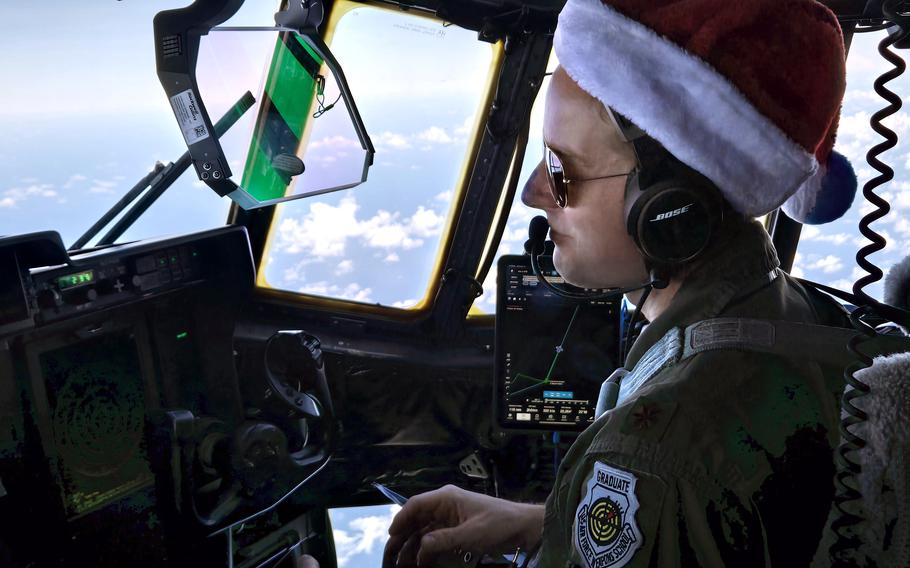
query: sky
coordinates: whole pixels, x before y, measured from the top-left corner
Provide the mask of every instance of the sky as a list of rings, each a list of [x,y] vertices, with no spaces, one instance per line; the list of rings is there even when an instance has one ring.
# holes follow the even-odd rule
[[[413,306],[424,295],[452,207],[454,194],[492,56],[490,45],[476,41],[475,34],[402,15],[390,16],[366,9],[342,19],[333,47],[345,70],[378,153],[368,181],[357,188],[280,206],[262,271],[267,284],[288,290],[401,307]],[[0,3],[0,76],[4,77],[0,105],[0,235],[56,229],[70,244],[158,161],[175,161],[186,149],[154,70],[151,21],[157,10],[184,5],[185,1],[87,0],[58,2]],[[872,80],[887,67],[874,50],[880,34],[856,37],[848,63],[848,87],[836,147],[851,160],[863,184],[873,175],[863,155],[880,138],[868,127],[869,116],[884,104],[872,89]],[[838,223],[804,229],[793,273],[849,290],[859,273],[852,258],[863,243],[856,222],[869,208],[858,198],[853,209]],[[187,174],[124,236],[127,240],[193,231],[223,225],[230,204]],[[901,136],[899,147],[884,156],[897,172],[897,179],[878,191],[892,203],[893,213],[873,226],[889,239],[888,249],[872,258],[885,269],[910,251],[910,118],[903,113],[887,121]],[[348,568],[376,567],[393,507],[333,510],[332,514],[339,564]],[[305,159],[309,172],[331,172],[358,150],[341,104],[314,123]],[[255,58],[215,58],[220,37],[204,41],[202,61],[217,67],[223,91],[207,90],[215,116],[220,102],[235,99],[244,86],[258,95],[264,66]],[[520,253],[533,212],[516,202],[498,253]],[[238,180],[252,124],[240,122],[225,141]],[[540,158],[541,104],[533,114],[524,177]],[[232,24],[268,23],[272,11],[266,2],[249,2]],[[476,305],[490,314],[495,310],[495,261]],[[252,36],[236,42],[238,53],[249,53],[260,41]],[[907,77],[893,82],[902,97],[910,94]],[[334,100],[334,86],[329,82],[326,99]],[[880,298],[881,285],[869,289]]]

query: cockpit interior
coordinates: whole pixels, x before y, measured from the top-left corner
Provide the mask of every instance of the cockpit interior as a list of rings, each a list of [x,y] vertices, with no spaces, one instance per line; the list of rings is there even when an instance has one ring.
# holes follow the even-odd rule
[[[365,514],[355,524],[338,512],[390,510],[398,500],[449,484],[517,501],[543,503],[552,488],[560,462],[577,435],[594,422],[604,380],[618,367],[641,325],[622,296],[589,296],[562,280],[545,248],[528,255],[530,209],[520,203],[519,190],[540,158],[541,95],[557,62],[551,51],[561,0],[332,0],[272,3],[235,0],[154,3],[110,2],[84,9],[93,20],[60,40],[85,59],[95,42],[132,42],[125,64],[109,46],[93,62],[92,81],[60,72],[89,95],[58,101],[74,130],[57,134],[48,117],[10,111],[35,96],[45,106],[56,102],[44,94],[14,95],[0,119],[12,135],[0,147],[0,566],[163,566],[263,568],[289,566],[306,553],[328,568],[379,566],[387,519]],[[909,87],[891,62],[909,46],[910,19],[889,0],[823,0],[839,19],[849,48],[847,88],[839,143],[852,157],[858,176],[892,205],[881,245],[868,272],[851,257],[864,243],[875,202],[859,194],[850,213],[833,226],[802,226],[779,210],[761,220],[774,241],[783,269],[831,288],[847,310],[869,305],[863,329],[894,338],[888,352],[905,351],[910,284],[881,284],[882,268],[895,274],[910,241],[910,164],[904,151],[885,155],[891,174],[871,164],[910,131],[898,108]],[[44,160],[72,152],[79,162],[53,176],[34,150],[44,147]],[[4,75],[31,92],[24,65],[0,55]],[[508,558],[466,556],[460,566],[509,566]],[[118,64],[154,86],[139,94]],[[66,46],[55,46],[53,67],[64,67]],[[102,95],[102,75],[123,91]],[[853,282],[876,272],[867,294]],[[96,32],[106,26],[121,28],[108,41]],[[35,12],[31,48],[44,19]],[[551,284],[576,294],[564,297],[551,291]]]

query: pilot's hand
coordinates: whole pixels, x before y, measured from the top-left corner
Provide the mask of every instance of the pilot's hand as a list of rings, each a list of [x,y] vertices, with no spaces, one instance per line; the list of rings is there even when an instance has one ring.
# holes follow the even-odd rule
[[[318,562],[311,556],[307,555],[303,555],[297,559],[296,568],[319,568]]]
[[[383,566],[427,566],[437,557],[457,550],[491,554],[512,552],[517,547],[528,550],[536,546],[542,536],[544,509],[543,505],[516,503],[468,491],[450,485],[409,499],[394,519],[389,529],[390,536],[384,553]]]

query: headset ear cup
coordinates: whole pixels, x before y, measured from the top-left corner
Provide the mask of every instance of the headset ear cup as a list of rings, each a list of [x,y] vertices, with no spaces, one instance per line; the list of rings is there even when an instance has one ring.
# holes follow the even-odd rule
[[[624,208],[627,231],[639,249],[648,265],[655,268],[670,269],[693,260],[707,248],[722,219],[723,211],[723,200],[715,185],[709,180],[674,157],[655,140],[645,135],[631,140],[639,166],[627,180]]]
[[[652,264],[664,267],[672,267],[692,261],[707,248],[716,229],[719,212],[710,187],[694,187],[679,179],[672,179],[630,194],[631,200],[627,205],[627,229],[646,260]]]

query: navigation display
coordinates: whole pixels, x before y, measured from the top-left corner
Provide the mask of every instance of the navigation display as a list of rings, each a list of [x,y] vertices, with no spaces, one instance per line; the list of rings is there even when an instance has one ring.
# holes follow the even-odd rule
[[[619,364],[619,337],[620,299],[577,302],[559,297],[541,285],[531,269],[529,255],[508,255],[501,257],[498,265],[495,402],[497,423],[504,429],[571,431],[583,431],[592,421],[601,384]],[[566,284],[553,268],[551,257],[540,257],[541,269],[549,281],[575,291],[579,289]]]

